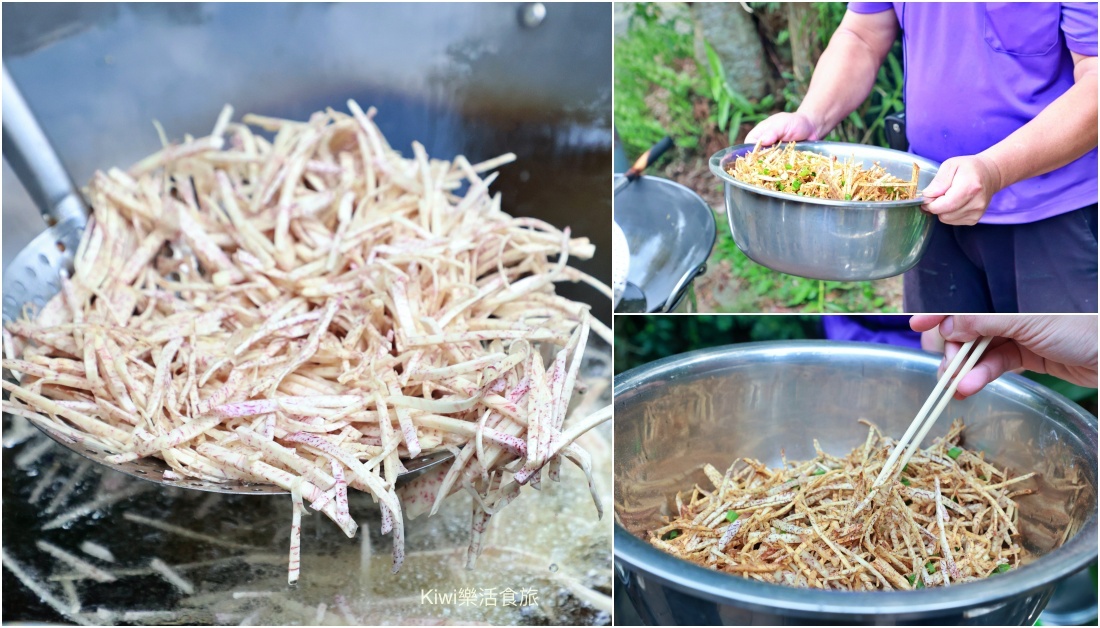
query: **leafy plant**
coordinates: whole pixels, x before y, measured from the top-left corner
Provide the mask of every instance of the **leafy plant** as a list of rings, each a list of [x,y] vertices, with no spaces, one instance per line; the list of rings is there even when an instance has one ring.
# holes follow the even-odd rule
[[[705,42],[705,49],[708,62],[708,70],[706,78],[710,96],[717,106],[716,124],[720,131],[727,132],[731,144],[736,143],[742,123],[757,123],[766,118],[775,101],[774,95],[769,94],[754,104],[731,87],[728,82],[720,59],[709,42]]]
[[[625,34],[614,39],[615,77],[614,119],[617,132],[630,158],[640,154],[666,135],[674,136],[677,148],[690,150],[696,146],[702,129],[694,114],[694,100],[702,94],[704,86],[694,72],[684,70],[694,63],[692,34],[678,32],[673,24],[662,20],[660,7],[638,3],[632,15],[631,29]]]

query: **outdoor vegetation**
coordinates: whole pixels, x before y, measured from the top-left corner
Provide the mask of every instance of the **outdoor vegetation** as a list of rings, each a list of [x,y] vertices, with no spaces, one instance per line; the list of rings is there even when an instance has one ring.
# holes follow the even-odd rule
[[[845,13],[845,3],[708,3],[616,4],[614,121],[617,135],[630,160],[667,134],[673,137],[677,146],[648,173],[675,180],[698,192],[717,211],[718,237],[705,275],[695,282],[700,311],[856,312],[901,310],[901,277],[872,282],[821,282],[778,273],[750,261],[734,244],[722,208],[721,185],[708,170],[707,158],[720,149],[742,142],[751,127],[773,113],[796,110],[805,93],[815,62]],[[902,109],[902,58],[900,41],[890,54],[867,101],[825,139],[886,146],[885,117]]]

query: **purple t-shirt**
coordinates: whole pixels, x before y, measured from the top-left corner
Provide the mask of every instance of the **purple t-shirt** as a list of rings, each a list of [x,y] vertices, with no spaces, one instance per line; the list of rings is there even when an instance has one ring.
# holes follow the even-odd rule
[[[847,9],[863,14],[894,10],[903,33],[907,136],[913,153],[941,162],[951,157],[976,154],[997,143],[1028,122],[1074,84],[1071,51],[1085,56],[1097,56],[1097,3],[908,3],[852,2]],[[1034,222],[1098,202],[1097,149],[1089,153],[1058,170],[1021,181],[995,194],[981,224],[1016,224]]]
[[[921,335],[910,328],[909,323],[910,317],[905,315],[859,315],[855,316],[834,315],[822,317],[824,334],[827,339],[836,340],[878,343],[917,349],[921,349]]]

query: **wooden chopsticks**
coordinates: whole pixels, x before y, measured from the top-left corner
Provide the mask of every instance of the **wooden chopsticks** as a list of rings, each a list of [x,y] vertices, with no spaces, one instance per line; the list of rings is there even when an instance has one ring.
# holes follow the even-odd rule
[[[969,373],[988,346],[992,338],[985,337],[965,343],[950,362],[926,401],[894,449],[872,486],[868,497],[852,512],[854,516],[869,504],[879,488],[893,480],[917,450],[920,444],[954,395],[961,380]]]

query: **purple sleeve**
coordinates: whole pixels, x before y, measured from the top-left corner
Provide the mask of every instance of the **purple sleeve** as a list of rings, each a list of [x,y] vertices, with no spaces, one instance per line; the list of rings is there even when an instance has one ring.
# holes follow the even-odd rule
[[[893,9],[893,4],[889,2],[848,2],[847,9],[855,13],[864,14],[870,14],[877,13]]]
[[[1065,36],[1068,48],[1073,52],[1086,56],[1097,57],[1098,23],[1098,5],[1094,3],[1062,3],[1061,8],[1061,29]]]

